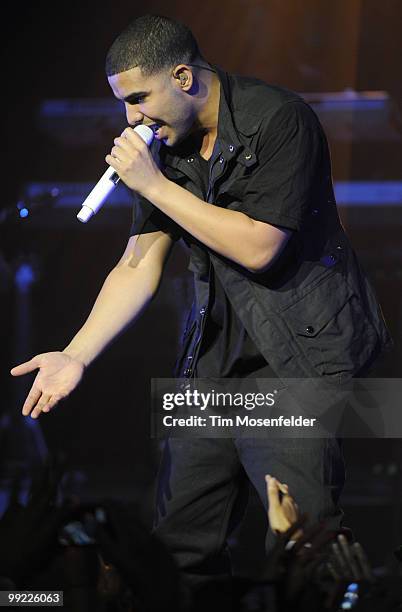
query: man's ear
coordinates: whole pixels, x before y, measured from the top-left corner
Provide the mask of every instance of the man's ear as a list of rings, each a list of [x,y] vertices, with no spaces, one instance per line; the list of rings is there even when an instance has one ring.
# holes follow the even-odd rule
[[[188,66],[182,64],[175,67],[172,74],[173,78],[175,79],[179,86],[183,91],[189,91],[193,85],[194,77],[192,71]]]

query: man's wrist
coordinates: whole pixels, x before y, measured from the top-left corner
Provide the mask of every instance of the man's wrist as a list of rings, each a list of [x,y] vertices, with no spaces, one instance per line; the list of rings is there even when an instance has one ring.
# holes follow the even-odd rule
[[[142,195],[145,198],[156,205],[158,205],[158,200],[159,202],[162,194],[163,194],[167,187],[171,182],[161,173],[159,178],[152,183]]]
[[[68,345],[62,352],[70,357],[76,361],[80,362],[85,370],[89,365],[93,361],[94,357],[92,358],[81,349]]]

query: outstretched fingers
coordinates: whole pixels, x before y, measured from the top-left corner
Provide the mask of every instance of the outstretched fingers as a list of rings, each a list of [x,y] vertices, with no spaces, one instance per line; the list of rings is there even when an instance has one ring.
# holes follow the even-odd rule
[[[56,406],[58,402],[63,398],[57,395],[52,395],[48,402],[47,403],[42,409],[42,412],[46,412],[44,413],[50,412],[50,410]]]
[[[18,365],[12,368],[10,372],[12,376],[18,376],[26,374],[33,371],[38,368],[39,368],[39,361],[38,357],[40,356],[35,356],[35,357],[28,361]]]
[[[42,411],[43,412],[48,413],[60,400],[62,398],[58,395],[53,395],[44,393],[34,384],[26,399],[21,413],[25,416],[30,415],[34,419],[38,418]]]
[[[22,414],[27,417],[30,413],[32,418],[36,418],[40,413],[43,407],[47,402],[50,396],[44,396],[37,382],[39,376],[37,376],[25,401],[22,410]],[[26,374],[40,368],[41,364],[40,354],[30,360],[12,368],[10,373],[14,376],[18,376]]]
[[[33,419],[38,418],[42,411],[48,411],[47,408],[51,403],[52,399],[53,396],[46,394],[42,393],[41,397],[37,404],[32,411],[31,416]]]
[[[41,389],[34,383],[25,401],[22,410],[22,414],[27,417],[31,412],[32,409],[36,406],[42,395]]]

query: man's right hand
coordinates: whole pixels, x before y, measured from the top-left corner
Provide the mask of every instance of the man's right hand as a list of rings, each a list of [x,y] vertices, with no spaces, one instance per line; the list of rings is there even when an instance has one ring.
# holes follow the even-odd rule
[[[39,369],[38,373],[22,408],[22,414],[27,417],[30,413],[32,418],[37,418],[41,412],[48,412],[62,399],[66,397],[77,387],[84,373],[84,364],[78,360],[63,352],[50,352],[37,355],[30,360],[15,367],[11,371],[12,376],[20,376]]]

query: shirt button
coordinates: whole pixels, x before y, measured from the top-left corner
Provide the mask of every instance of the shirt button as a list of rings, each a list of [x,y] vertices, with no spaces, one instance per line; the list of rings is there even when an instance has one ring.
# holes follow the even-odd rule
[[[204,307],[202,307],[199,312],[200,315],[204,315],[206,311],[206,308]]]
[[[219,161],[220,164],[223,164],[225,160],[224,160],[223,156],[220,156]]]
[[[185,377],[190,377],[192,372],[193,371],[189,368],[186,368],[183,373]]]
[[[233,152],[234,150],[234,146],[233,145],[229,145],[229,147],[228,147],[230,152]]]
[[[321,263],[328,267],[330,267],[334,265],[338,260],[338,257],[332,253],[325,255],[320,259]]]
[[[305,330],[307,334],[313,334],[314,332],[314,328],[311,326],[307,326]]]
[[[245,157],[246,160],[248,161],[252,158],[252,154],[246,154]]]
[[[341,245],[337,245],[336,248],[339,252],[340,251],[344,249],[343,248]]]
[[[312,212],[313,215],[317,215],[319,211],[318,209],[313,209]]]
[[[187,162],[190,163],[194,162],[194,157],[191,157],[187,159]]]
[[[187,358],[188,361],[191,361],[192,359],[192,355],[188,355]]]

